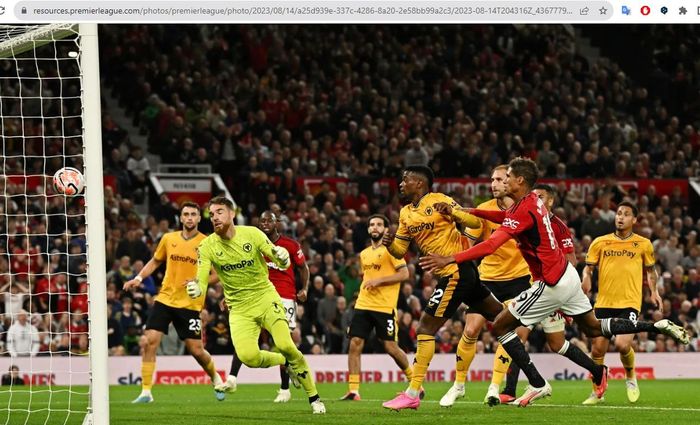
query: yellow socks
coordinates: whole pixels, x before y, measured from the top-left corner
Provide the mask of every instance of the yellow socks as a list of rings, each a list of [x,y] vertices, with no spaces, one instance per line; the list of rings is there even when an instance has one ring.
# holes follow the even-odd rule
[[[141,370],[142,382],[142,391],[150,391],[153,385],[153,376],[155,368],[155,362],[142,362]]]
[[[413,370],[413,375],[409,387],[409,394],[415,397],[419,392],[430,362],[434,356],[435,350],[435,337],[432,335],[424,335],[422,334],[417,336],[417,349],[414,361]]]
[[[626,374],[627,379],[633,379],[636,377],[635,366],[635,354],[634,350],[630,347],[629,353],[625,354],[620,353],[620,358],[624,368],[625,368]]]
[[[220,383],[221,379],[216,370],[215,365],[213,360],[212,358],[207,365],[202,368],[206,371],[206,372],[212,381],[213,384],[216,385]]]
[[[476,352],[476,346],[477,338],[468,337],[463,334],[460,340],[457,348],[456,365],[456,373],[455,384],[462,385],[465,383],[469,367],[475,356]]]
[[[494,354],[493,365],[493,373],[491,383],[500,387],[501,384],[505,375],[506,374],[511,363],[511,359],[503,347],[499,343],[497,350]]]
[[[358,374],[349,374],[348,380],[349,386],[349,392],[359,393],[360,381],[360,375]]]
[[[412,380],[413,376],[413,370],[411,366],[408,366],[403,372],[409,382]]]

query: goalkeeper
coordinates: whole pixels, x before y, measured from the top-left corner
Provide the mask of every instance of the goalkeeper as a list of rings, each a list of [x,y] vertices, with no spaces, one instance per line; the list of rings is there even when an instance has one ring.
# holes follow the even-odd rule
[[[320,399],[309,367],[304,357],[292,341],[282,301],[268,277],[268,267],[262,255],[273,260],[280,268],[285,269],[290,266],[289,252],[282,247],[273,245],[262,231],[253,226],[234,226],[233,221],[234,216],[233,203],[225,197],[214,197],[209,204],[210,216],[215,232],[200,243],[198,250],[199,255],[197,281],[187,282],[187,291],[190,297],[196,298],[206,291],[211,267],[216,270],[223,288],[226,303],[230,310],[229,317],[230,331],[237,355],[244,364],[252,368],[265,368],[284,364],[295,386],[302,385],[307,394],[314,414],[325,414],[325,407]],[[279,353],[258,349],[258,339],[262,327],[271,334]]]

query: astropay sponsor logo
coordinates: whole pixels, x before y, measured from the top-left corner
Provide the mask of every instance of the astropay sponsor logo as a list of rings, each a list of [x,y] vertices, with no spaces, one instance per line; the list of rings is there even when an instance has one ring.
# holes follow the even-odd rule
[[[436,227],[434,222],[425,222],[418,225],[411,225],[407,226],[407,229],[410,234],[413,234],[418,233],[424,230],[432,230]]]
[[[250,259],[252,260],[242,260],[238,263],[230,264],[225,264],[221,266],[221,270],[224,271],[229,272],[251,266],[254,264],[254,260]]]

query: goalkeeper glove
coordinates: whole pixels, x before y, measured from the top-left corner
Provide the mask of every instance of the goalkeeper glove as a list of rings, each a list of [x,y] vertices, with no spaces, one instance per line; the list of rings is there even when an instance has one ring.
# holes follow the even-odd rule
[[[197,281],[196,280],[192,280],[187,282],[186,287],[187,294],[191,297],[189,298],[195,299],[201,296],[202,295],[202,291]]]
[[[282,268],[287,269],[290,265],[290,256],[288,251],[283,247],[275,245],[272,249],[272,251],[278,261],[279,260],[282,264]]]

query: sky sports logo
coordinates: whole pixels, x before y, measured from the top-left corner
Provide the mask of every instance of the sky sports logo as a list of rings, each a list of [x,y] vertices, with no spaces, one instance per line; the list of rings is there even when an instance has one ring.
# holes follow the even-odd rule
[[[154,381],[155,384],[175,385],[181,385],[196,384],[200,385],[205,384],[210,384],[211,380],[207,374],[201,370],[167,370],[155,372]],[[142,383],[142,379],[138,374],[130,372],[129,375],[121,376],[117,379],[118,384],[123,385],[138,385]],[[220,370],[216,372],[225,380],[225,372]]]

